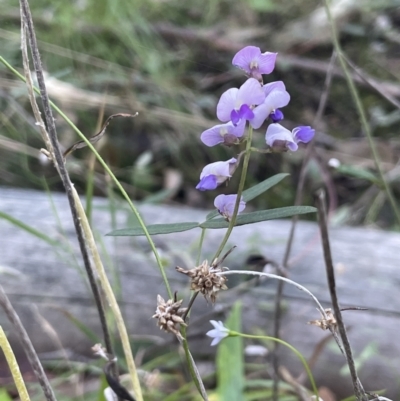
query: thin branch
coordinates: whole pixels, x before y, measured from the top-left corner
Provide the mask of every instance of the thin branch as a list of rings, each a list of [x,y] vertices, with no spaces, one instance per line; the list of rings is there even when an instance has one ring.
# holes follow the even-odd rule
[[[331,58],[325,81],[324,90],[321,96],[318,109],[313,124],[318,127],[327,103],[329,91],[331,84],[336,57],[336,53],[333,51]],[[299,180],[296,191],[295,201],[294,205],[297,206],[301,204],[303,200],[303,192],[306,175],[306,169],[313,154],[314,142],[312,142],[307,149],[306,155],[303,161],[300,173]],[[281,313],[281,306],[284,284],[283,280],[278,283],[277,291],[275,296],[274,319],[274,337],[278,339],[280,335]],[[279,347],[279,343],[275,341],[272,356],[272,363],[274,372],[273,391],[273,401],[277,401],[278,397],[279,375],[279,358],[277,352]],[[282,264],[284,268],[288,268],[288,262],[293,242],[296,227],[298,219],[298,215],[294,215],[292,219],[290,231]]]
[[[98,311],[104,338],[104,342],[108,353],[113,354],[112,344],[110,334],[108,329],[104,310],[99,289],[93,272],[85,242],[83,231],[80,222],[72,192],[72,184],[66,168],[58,140],[55,123],[45,83],[43,71],[33,23],[29,5],[27,0],[20,0],[22,23],[26,25],[35,70],[43,106],[48,135],[51,146],[54,153],[53,161],[59,173],[66,191],[76,232],[85,267]],[[117,378],[117,371],[115,373]]]
[[[364,390],[362,385],[358,377],[354,360],[352,354],[351,348],[342,316],[336,291],[335,276],[330,247],[325,206],[325,192],[320,189],[316,195],[316,200],[318,211],[318,216],[325,262],[328,282],[335,317],[345,353],[353,384],[355,394],[358,400],[363,401],[368,401],[368,397]]]
[[[22,323],[0,284],[0,305],[3,309],[8,319],[12,325],[19,339],[35,375],[44,392],[47,401],[57,401],[57,400],[49,381],[45,373],[38,356],[28,335]]]

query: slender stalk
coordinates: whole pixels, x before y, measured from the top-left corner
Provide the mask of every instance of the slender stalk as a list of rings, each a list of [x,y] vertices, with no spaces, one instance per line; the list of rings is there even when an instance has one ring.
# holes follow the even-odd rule
[[[206,229],[204,228],[202,228],[199,244],[199,247],[198,254],[196,263],[197,267],[200,263],[202,249],[205,237],[206,231]]]
[[[343,69],[350,92],[358,112],[361,125],[366,136],[370,147],[377,171],[395,215],[398,223],[400,226],[400,211],[397,204],[391,189],[385,177],[383,170],[382,170],[380,158],[374,142],[371,130],[366,117],[365,111],[356,87],[350,73],[340,45],[336,28],[330,9],[328,0],[324,0],[325,7],[327,16],[331,26],[333,45],[338,56],[341,67]]]
[[[290,344],[278,338],[268,336],[254,335],[245,334],[233,331],[230,331],[229,334],[231,336],[240,336],[245,338],[258,339],[273,341],[285,346],[297,355],[304,367],[309,378],[314,393],[316,397],[316,401],[318,400],[318,390],[313,376],[310,368],[308,364],[302,354],[294,347]]]
[[[308,294],[313,300],[316,304],[318,309],[323,317],[326,319],[328,318],[324,309],[316,297],[306,288],[296,282],[281,276],[273,274],[261,272],[246,270],[230,270],[228,271],[216,273],[218,275],[232,275],[236,274],[245,275],[251,275],[270,278],[278,280],[283,281],[294,286],[300,290]]]
[[[319,190],[316,196],[316,199],[318,211],[318,216],[321,235],[326,268],[328,283],[335,317],[343,345],[353,384],[355,395],[359,401],[368,401],[368,397],[358,377],[354,360],[352,355],[352,351],[342,316],[336,291],[335,276],[330,247],[325,206],[325,194],[323,190]]]
[[[16,359],[11,347],[5,334],[2,327],[0,325],[0,346],[6,358],[7,363],[11,373],[21,401],[31,401],[28,393],[22,376]]]
[[[113,354],[112,343],[106,320],[105,313],[102,303],[101,296],[94,276],[85,242],[83,231],[80,222],[76,206],[72,192],[73,187],[67,170],[65,164],[57,137],[55,122],[49,100],[44,78],[42,66],[33,23],[28,1],[26,0],[20,0],[22,25],[26,25],[29,43],[31,49],[33,62],[36,74],[42,102],[43,106],[49,141],[51,145],[50,152],[54,163],[58,171],[67,195],[80,249],[91,288],[95,301],[99,315],[104,338],[104,342],[108,353]],[[35,108],[36,104],[31,106]]]
[[[221,243],[213,259],[213,260],[217,259],[228,241],[236,222],[236,218],[238,213],[241,196],[243,191],[247,174],[248,167],[251,154],[251,147],[253,131],[253,127],[249,126],[248,131],[248,135],[246,143],[246,147],[241,176],[239,184],[235,206],[229,226]]]
[[[17,335],[35,375],[43,391],[47,401],[57,401],[57,400],[49,381],[45,373],[38,356],[28,335],[22,323],[2,287],[0,285],[0,304]],[[1,328],[2,335],[0,339],[0,344],[5,354],[14,378],[15,383],[18,386],[16,379],[15,380],[13,369],[19,367],[12,360],[10,353],[12,354],[12,350],[8,349],[4,341],[7,341]],[[25,399],[29,400],[29,396]]]
[[[107,276],[99,254],[97,248],[88,220],[75,188],[73,188],[73,194],[77,207],[78,214],[84,231],[87,243],[93,259],[94,265],[110,308],[112,309],[116,322],[127,363],[128,368],[131,378],[136,399],[139,401],[143,401],[140,383],[133,357],[128,334],[122,314]]]

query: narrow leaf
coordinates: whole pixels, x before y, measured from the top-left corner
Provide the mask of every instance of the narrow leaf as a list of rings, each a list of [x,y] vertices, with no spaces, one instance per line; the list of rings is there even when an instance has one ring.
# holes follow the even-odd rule
[[[181,232],[190,230],[199,226],[199,222],[185,222],[181,223],[161,224],[156,224],[147,226],[147,229],[150,235],[167,234],[177,232]],[[141,227],[135,227],[133,228],[127,228],[123,229],[115,230],[107,234],[107,236],[141,236],[146,235]]]
[[[6,213],[0,211],[0,218],[2,218],[6,220],[12,224],[33,235],[53,246],[59,244],[59,242],[51,238],[39,231],[32,227],[17,219]]]
[[[316,212],[316,208],[309,206],[293,206],[289,207],[286,207],[268,210],[257,211],[250,213],[244,213],[238,216],[236,220],[236,226],[255,223],[270,220],[283,218],[290,217],[294,215],[312,213]],[[228,228],[229,224],[224,218],[220,218],[216,219],[210,220],[204,222],[199,225],[202,228],[216,229],[223,228]]]
[[[242,196],[244,201],[247,202],[255,198],[268,190],[277,184],[286,177],[290,175],[286,173],[281,173],[273,176],[250,188],[244,191],[243,192]]]

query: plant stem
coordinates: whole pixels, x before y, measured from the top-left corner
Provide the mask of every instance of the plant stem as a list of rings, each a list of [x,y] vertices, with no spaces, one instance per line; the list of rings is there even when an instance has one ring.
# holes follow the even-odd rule
[[[143,400],[140,384],[135,364],[133,357],[128,334],[123,318],[122,314],[107,276],[99,254],[97,248],[88,220],[75,188],[73,188],[73,194],[77,207],[78,214],[81,221],[89,249],[91,252],[94,264],[100,281],[109,305],[112,310],[115,317],[117,326],[120,336],[122,345],[126,359],[128,368],[131,378],[136,399],[139,401]]]
[[[22,376],[16,359],[11,347],[5,334],[2,327],[0,325],[0,345],[6,358],[7,363],[13,378],[14,383],[17,389],[19,397],[21,401],[31,401],[28,393]]]
[[[4,291],[1,285],[0,288],[0,304],[17,335],[36,377],[43,391],[47,401],[57,401],[56,397],[51,386],[42,366],[38,356],[28,335],[20,319]],[[0,340],[0,344],[6,357],[22,400],[21,394],[18,385],[13,369],[17,369],[18,365],[12,361],[13,356],[11,348],[10,349],[6,348],[9,347],[8,342],[0,326],[2,334]],[[26,397],[29,401],[29,396]]]
[[[342,316],[336,292],[335,276],[330,247],[325,206],[325,194],[323,190],[319,190],[316,196],[319,223],[321,235],[326,268],[328,283],[335,317],[343,345],[353,384],[355,394],[358,400],[363,401],[368,401],[368,397],[365,392],[363,387],[358,377],[356,368],[350,344]]]
[[[77,211],[77,207],[72,192],[73,186],[66,168],[58,140],[55,123],[46,88],[42,66],[33,23],[28,1],[26,0],[20,0],[21,14],[21,24],[24,30],[24,25],[26,25],[31,52],[43,106],[45,119],[47,127],[48,137],[51,147],[49,150],[64,186],[68,199],[78,241],[80,248],[86,271],[98,311],[104,338],[104,342],[108,353],[113,354],[111,339],[106,320],[105,313],[102,303],[100,292],[95,278],[93,272],[85,242],[84,234]],[[35,103],[31,106],[35,108]]]
[[[246,143],[245,155],[243,163],[242,171],[238,189],[236,201],[234,211],[231,218],[229,226],[221,243],[213,259],[213,260],[217,259],[223,250],[226,244],[235,225],[242,193],[244,188],[250,158],[251,154],[251,147],[253,131],[253,127],[249,126],[248,131],[248,135]]]

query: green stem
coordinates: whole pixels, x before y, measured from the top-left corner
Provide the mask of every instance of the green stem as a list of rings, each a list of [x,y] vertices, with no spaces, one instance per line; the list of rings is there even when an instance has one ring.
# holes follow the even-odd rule
[[[249,126],[245,152],[241,176],[234,210],[229,226],[221,243],[213,259],[213,260],[217,259],[223,250],[225,246],[228,241],[232,231],[235,225],[242,193],[244,188],[250,158],[251,154],[251,147],[253,131],[253,127]]]
[[[397,220],[400,225],[400,211],[397,205],[391,189],[384,175],[381,164],[378,152],[374,143],[373,137],[366,117],[364,108],[357,90],[346,63],[339,41],[334,20],[333,20],[330,9],[328,0],[324,0],[325,7],[328,19],[331,26],[333,44],[338,57],[349,87],[351,95],[356,106],[361,124],[369,143],[377,171],[382,182],[386,193],[397,219]]]
[[[9,368],[13,378],[14,383],[16,387],[21,401],[31,401],[25,385],[24,380],[21,374],[18,363],[16,359],[12,349],[4,332],[2,327],[0,325],[0,346],[6,358],[7,364]]]
[[[199,243],[199,247],[197,259],[196,263],[197,267],[200,263],[202,248],[204,242],[206,230],[205,228],[202,228],[201,235]]]
[[[197,389],[201,395],[203,399],[203,400],[208,401],[208,399],[207,395],[205,391],[205,388],[193,359],[189,349],[188,343],[186,337],[186,327],[182,326],[181,327],[181,333],[183,337],[180,341],[184,349],[186,358],[191,376],[195,384]]]
[[[229,331],[229,336],[240,336],[245,338],[258,339],[268,340],[273,341],[285,346],[295,353],[298,357],[302,363],[306,371],[308,376],[315,395],[317,400],[319,399],[317,387],[310,368],[307,362],[301,353],[294,347],[288,343],[278,338],[268,336],[254,335],[245,334],[233,331]]]
[[[152,250],[154,254],[163,279],[170,299],[172,299],[173,295],[161,260],[154,243],[137,209],[132,202],[125,190],[111,170],[90,142],[84,135],[66,115],[52,102],[50,103],[54,110],[58,112],[62,117],[87,145],[95,155],[97,159],[109,175],[128,203],[143,230]],[[26,82],[25,77],[22,75],[14,68],[0,55],[0,61],[15,75],[24,82]],[[35,86],[34,88],[35,92],[39,94],[40,92]]]

